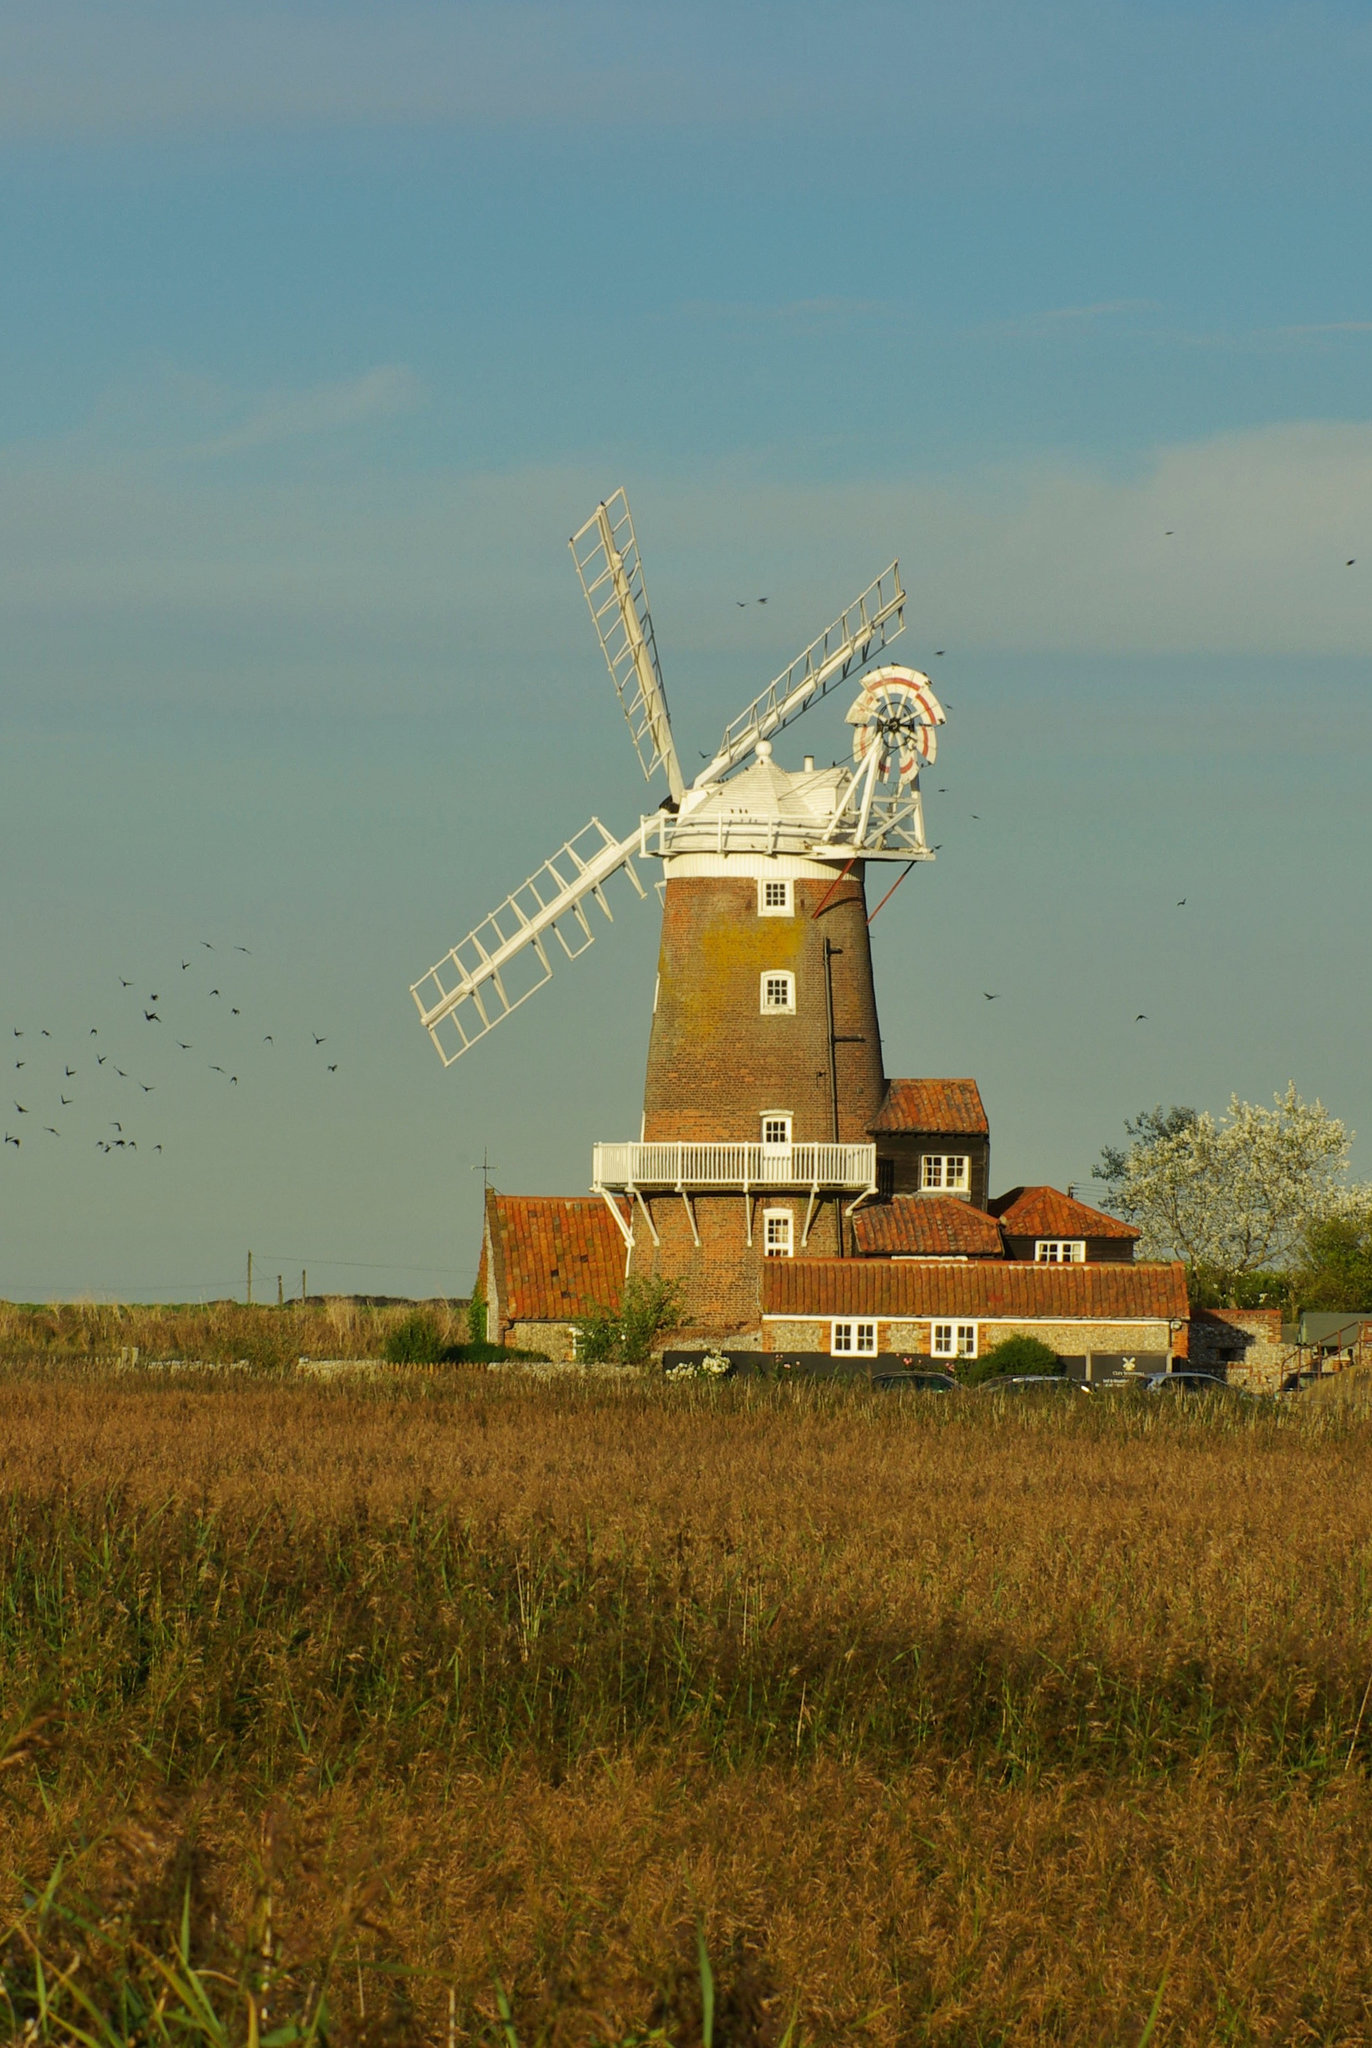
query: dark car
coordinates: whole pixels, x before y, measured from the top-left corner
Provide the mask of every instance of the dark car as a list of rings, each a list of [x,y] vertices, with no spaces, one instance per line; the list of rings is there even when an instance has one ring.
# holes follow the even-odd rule
[[[1025,1393],[1037,1393],[1046,1390],[1063,1390],[1075,1393],[1089,1393],[1090,1389],[1085,1383],[1065,1374],[1030,1375],[994,1377],[980,1383],[982,1391]]]
[[[872,1383],[875,1388],[885,1391],[912,1390],[918,1392],[941,1392],[956,1391],[958,1383],[951,1374],[935,1371],[900,1371],[874,1375]]]
[[[1169,1373],[1151,1376],[1146,1383],[1145,1391],[1151,1395],[1226,1395],[1233,1399],[1251,1399],[1246,1391],[1232,1386],[1215,1374],[1192,1370],[1175,1370]]]

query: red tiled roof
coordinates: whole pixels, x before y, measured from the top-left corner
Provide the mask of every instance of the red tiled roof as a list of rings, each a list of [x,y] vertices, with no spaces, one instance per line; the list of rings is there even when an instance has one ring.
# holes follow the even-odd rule
[[[947,1196],[895,1196],[889,1203],[856,1211],[852,1219],[855,1239],[861,1254],[996,1258],[1005,1256],[1000,1227],[996,1220],[963,1200]]]
[[[870,1128],[874,1134],[915,1132],[932,1134],[989,1135],[989,1125],[974,1078],[954,1079],[892,1079],[882,1106]]]
[[[602,1198],[519,1197],[490,1191],[487,1198],[487,1220],[494,1247],[496,1294],[501,1321],[564,1321],[587,1314],[597,1306],[616,1306],[623,1283],[625,1256],[624,1241]]]
[[[987,1204],[1009,1238],[1100,1238],[1135,1241],[1142,1234],[1137,1227],[1080,1202],[1045,1184],[1014,1188]]]
[[[763,1314],[801,1318],[846,1315],[919,1319],[930,1316],[956,1315],[1033,1320],[1145,1318],[1186,1320],[1188,1312],[1184,1265],[1105,1263],[1054,1266],[991,1260],[954,1264],[860,1258],[843,1260],[770,1260],[761,1267]]]

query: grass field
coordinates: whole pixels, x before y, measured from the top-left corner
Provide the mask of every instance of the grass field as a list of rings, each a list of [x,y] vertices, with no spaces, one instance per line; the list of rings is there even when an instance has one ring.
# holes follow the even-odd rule
[[[1355,1404],[1191,1416],[1138,1405],[1019,1407],[986,1395],[918,1404],[855,1390],[534,1380],[503,1370],[320,1387],[280,1375],[152,1377],[55,1365],[0,1373],[0,1666],[7,1985],[14,2038],[103,2040],[322,2038],[351,2043],[750,2044],[931,2043],[1366,2042],[1372,2026],[1372,1421]],[[168,2031],[199,1985],[219,2018],[193,2035]],[[707,2029],[698,1955],[702,1938],[714,1985]]]

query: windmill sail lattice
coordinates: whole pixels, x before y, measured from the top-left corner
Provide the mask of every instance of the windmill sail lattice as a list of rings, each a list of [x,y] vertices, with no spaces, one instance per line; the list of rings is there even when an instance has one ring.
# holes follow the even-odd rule
[[[412,989],[421,1019],[446,1067],[552,978],[546,940],[554,935],[567,959],[574,959],[592,944],[595,936],[583,906],[590,897],[612,923],[613,917],[603,885],[623,869],[640,897],[647,893],[631,862],[641,843],[639,830],[620,842],[595,818],[462,940]]]
[[[626,496],[622,488],[601,504],[569,542],[583,592],[646,779],[651,780],[660,765],[666,767],[672,797],[679,802],[685,788],[672,737],[640,554]]]
[[[696,779],[696,787],[718,780],[749,755],[761,739],[768,739],[879,651],[902,630],[905,593],[895,561],[857,599],[782,672],[726,730],[717,755]]]

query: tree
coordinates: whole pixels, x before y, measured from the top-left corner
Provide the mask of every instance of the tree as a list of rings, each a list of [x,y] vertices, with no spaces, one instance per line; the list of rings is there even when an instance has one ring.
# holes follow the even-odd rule
[[[1318,1220],[1307,1230],[1300,1262],[1292,1278],[1293,1291],[1302,1308],[1336,1311],[1372,1309],[1372,1204],[1359,1210]]]
[[[1131,1141],[1127,1148],[1106,1147],[1093,1176],[1105,1184],[1107,1206],[1142,1228],[1139,1250],[1143,1257],[1180,1257],[1191,1266],[1201,1284],[1229,1299],[1243,1276],[1298,1262],[1312,1227],[1366,1207],[1371,1196],[1345,1179],[1351,1141],[1345,1126],[1317,1101],[1305,1104],[1291,1083],[1270,1109],[1232,1097],[1222,1118],[1183,1107],[1145,1111],[1124,1126]]]

